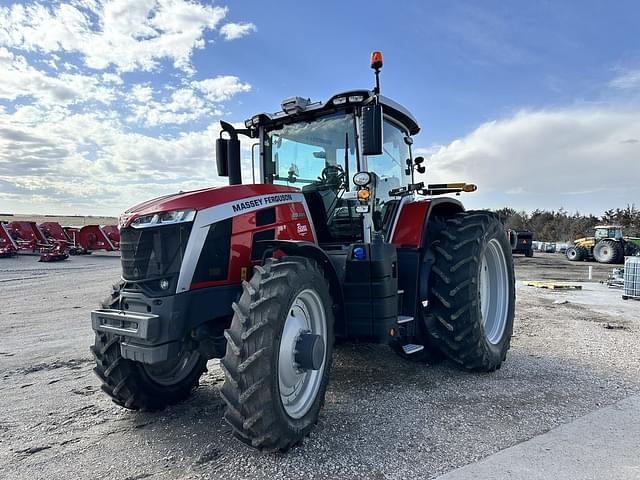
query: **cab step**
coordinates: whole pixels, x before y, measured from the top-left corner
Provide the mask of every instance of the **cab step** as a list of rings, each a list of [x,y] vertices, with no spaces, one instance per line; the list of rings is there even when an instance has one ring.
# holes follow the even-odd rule
[[[405,354],[410,355],[418,352],[423,350],[424,346],[423,345],[411,344],[407,344],[402,346],[403,350]]]
[[[410,322],[414,320],[414,316],[399,315],[397,321],[398,324],[404,324]]]

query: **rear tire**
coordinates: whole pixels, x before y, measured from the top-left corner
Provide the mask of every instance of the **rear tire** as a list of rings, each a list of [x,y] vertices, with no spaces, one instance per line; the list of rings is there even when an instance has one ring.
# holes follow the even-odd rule
[[[278,260],[270,258],[263,267],[256,267],[250,282],[243,282],[243,293],[238,303],[233,303],[234,315],[230,328],[224,332],[227,342],[226,354],[221,363],[226,376],[220,393],[227,405],[225,418],[232,428],[235,437],[258,450],[285,451],[302,441],[318,421],[319,412],[323,404],[329,377],[333,344],[333,306],[328,283],[316,261],[303,257],[284,257]],[[319,368],[302,368],[297,362],[299,339],[305,331],[324,338]]]
[[[622,246],[619,242],[612,240],[602,240],[596,244],[593,250],[593,255],[596,261],[600,263],[612,264],[615,263],[620,263],[624,257]]]
[[[530,249],[525,251],[525,256],[529,258],[530,258],[534,256],[534,253],[532,249]]]
[[[512,335],[515,301],[515,288],[513,262],[509,241],[497,214],[481,211],[469,211],[433,223],[430,229],[432,250],[436,258],[430,276],[429,300],[430,312],[434,321],[426,323],[428,333],[448,357],[466,370],[488,372],[498,369],[506,357]]]
[[[96,332],[94,345],[90,349],[96,361],[94,371],[102,382],[102,390],[110,396],[115,403],[129,409],[155,411],[177,403],[187,398],[198,385],[199,379],[206,368],[206,359],[196,352],[185,350],[175,359],[155,365],[145,365],[122,357],[120,347],[120,337],[102,332]],[[114,285],[110,296],[101,303],[101,308],[118,308],[118,301],[122,282]]]

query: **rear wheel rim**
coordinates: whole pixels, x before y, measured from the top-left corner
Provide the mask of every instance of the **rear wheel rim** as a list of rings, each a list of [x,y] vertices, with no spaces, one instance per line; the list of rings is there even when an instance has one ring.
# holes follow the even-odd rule
[[[509,279],[506,260],[503,248],[497,239],[492,239],[488,243],[483,253],[480,266],[479,283],[479,298],[482,321],[485,336],[488,342],[495,345],[502,340],[507,322],[509,297]]]
[[[326,362],[326,357],[328,345],[326,315],[323,303],[319,295],[311,289],[305,289],[297,295],[288,310],[280,342],[278,360],[278,380],[280,397],[283,408],[290,417],[298,419],[304,416],[310,410],[316,399],[321,385]],[[320,368],[316,370],[301,370],[295,360],[297,341],[303,333],[309,333],[320,336],[324,344],[324,355]]]
[[[195,351],[183,350],[177,357],[157,364],[150,365],[142,364],[147,376],[156,383],[163,386],[172,386],[178,384],[188,376],[196,365],[200,360],[200,354]]]

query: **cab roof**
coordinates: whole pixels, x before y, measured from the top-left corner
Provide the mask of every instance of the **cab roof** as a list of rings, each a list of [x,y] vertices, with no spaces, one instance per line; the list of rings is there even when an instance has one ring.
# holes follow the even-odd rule
[[[324,113],[328,113],[340,110],[348,106],[372,104],[375,100],[375,94],[369,90],[352,90],[335,94],[325,102],[311,102],[309,98],[295,97],[289,97],[282,101],[283,110],[273,113],[262,113],[255,115],[246,121],[245,125],[250,128],[264,122],[280,122],[285,123]],[[414,116],[403,106],[387,97],[379,95],[378,100],[383,107],[384,112],[406,127],[411,135],[418,134],[420,128]],[[335,99],[347,99],[344,103],[335,103]],[[355,99],[349,102],[351,98]]]

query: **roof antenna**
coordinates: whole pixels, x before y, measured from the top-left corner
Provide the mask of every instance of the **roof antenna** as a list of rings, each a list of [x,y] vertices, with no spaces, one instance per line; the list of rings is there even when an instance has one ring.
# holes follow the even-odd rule
[[[379,74],[381,69],[383,65],[383,59],[381,51],[375,51],[371,53],[371,60],[370,65],[373,70],[374,68],[376,79],[376,85],[374,88],[374,93],[376,96],[380,95],[380,85]]]

